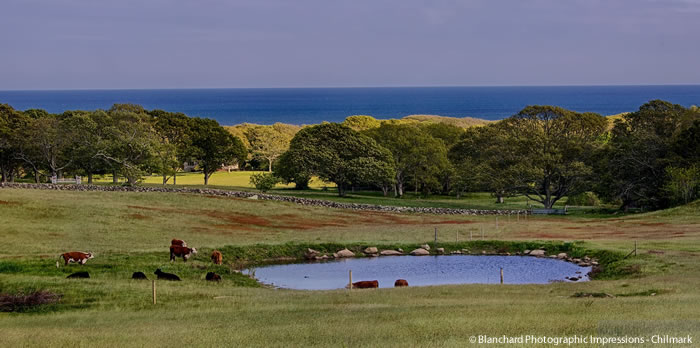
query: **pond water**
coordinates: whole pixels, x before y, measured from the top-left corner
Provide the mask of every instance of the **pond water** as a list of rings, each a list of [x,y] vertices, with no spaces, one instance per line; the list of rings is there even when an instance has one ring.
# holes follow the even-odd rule
[[[378,280],[380,288],[393,287],[395,279],[406,279],[410,286],[418,286],[479,283],[488,284],[500,282],[500,268],[504,268],[504,284],[541,284],[559,281],[568,281],[566,277],[580,277],[580,281],[587,281],[591,267],[584,267],[557,259],[522,256],[484,256],[462,255],[441,255],[439,256],[397,256],[353,258],[319,262],[267,265],[245,270],[246,275],[252,273],[260,282],[283,288],[307,290],[324,290],[344,288],[348,283],[348,271],[352,269],[353,281]]]

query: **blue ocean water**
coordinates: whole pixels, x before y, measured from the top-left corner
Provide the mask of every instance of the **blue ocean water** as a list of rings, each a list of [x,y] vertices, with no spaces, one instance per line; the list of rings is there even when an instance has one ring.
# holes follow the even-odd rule
[[[652,99],[661,99],[686,106],[700,105],[700,85],[680,85],[676,86],[569,86],[535,87],[399,87],[365,88],[282,88],[260,89],[173,89],[129,90],[0,91],[0,103],[7,103],[18,109],[41,108],[53,113],[78,109],[83,110],[106,109],[115,103],[136,103],[146,108],[182,112],[191,116],[214,118],[224,125],[230,125],[246,122],[264,124],[279,122],[298,124],[314,124],[324,121],[339,122],[351,115],[371,115],[379,119],[398,118],[413,114],[428,114],[457,117],[469,116],[493,120],[505,118],[516,113],[527,105],[555,105],[581,112],[588,111],[608,115],[637,110],[640,105]]]

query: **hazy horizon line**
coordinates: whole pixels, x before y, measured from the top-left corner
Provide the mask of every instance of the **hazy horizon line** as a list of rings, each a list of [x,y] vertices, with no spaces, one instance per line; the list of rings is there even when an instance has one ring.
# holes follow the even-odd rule
[[[503,85],[394,85],[372,86],[299,86],[277,87],[152,87],[122,88],[71,88],[61,89],[51,88],[45,89],[41,88],[33,89],[0,89],[0,92],[30,92],[53,91],[123,91],[146,90],[216,90],[239,89],[258,89],[262,90],[267,89],[356,89],[389,88],[487,88],[522,87],[643,87],[666,86],[700,86],[700,83],[673,83],[669,84],[662,83],[658,84],[563,84]]]

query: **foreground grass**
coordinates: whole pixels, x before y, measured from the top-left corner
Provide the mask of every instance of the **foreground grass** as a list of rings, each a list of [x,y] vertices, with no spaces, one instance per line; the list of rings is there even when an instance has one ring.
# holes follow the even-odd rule
[[[495,217],[402,215],[335,210],[273,202],[214,198],[195,195],[151,193],[66,192],[2,189],[0,193],[0,233],[4,246],[0,251],[0,292],[25,292],[44,289],[64,294],[61,302],[26,313],[0,313],[0,342],[10,346],[170,346],[187,344],[197,346],[467,346],[471,335],[561,335],[609,333],[630,334],[636,332],[691,335],[700,339],[700,295],[696,290],[700,285],[700,203],[665,211],[621,217],[544,217],[521,219],[501,217],[496,228]],[[558,283],[543,285],[470,285],[349,291],[298,291],[263,288],[231,270],[234,254],[254,251],[264,247],[282,250],[286,242],[341,245],[402,244],[422,243],[433,239],[433,228],[437,226],[441,241],[451,242],[482,238],[510,241],[582,240],[582,247],[628,253],[636,240],[639,246],[638,255],[618,265],[636,274],[582,283]],[[132,271],[151,273],[157,267],[182,275],[183,283],[158,282],[158,305],[150,304],[150,283],[128,280]],[[182,238],[202,251],[192,262],[168,263],[167,246],[172,237]],[[98,256],[83,266],[54,267],[59,253],[70,250],[93,250]],[[215,266],[207,261],[207,253],[214,248],[223,249],[226,266]],[[64,275],[76,270],[90,270],[92,280],[67,280]],[[223,275],[224,281],[218,285],[201,280],[209,269]],[[571,297],[578,293],[608,293],[615,298]]]

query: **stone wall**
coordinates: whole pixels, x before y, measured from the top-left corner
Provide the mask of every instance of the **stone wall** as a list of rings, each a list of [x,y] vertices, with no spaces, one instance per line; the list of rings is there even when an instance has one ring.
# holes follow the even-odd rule
[[[410,207],[338,202],[289,196],[274,195],[251,192],[235,191],[215,189],[161,187],[143,186],[84,185],[64,184],[5,183],[0,183],[0,188],[42,189],[47,190],[82,191],[127,192],[157,192],[178,193],[197,194],[226,197],[230,197],[280,201],[309,206],[317,206],[344,209],[405,213],[422,213],[452,215],[504,215],[527,214],[527,210],[495,210],[461,209],[426,207]]]

